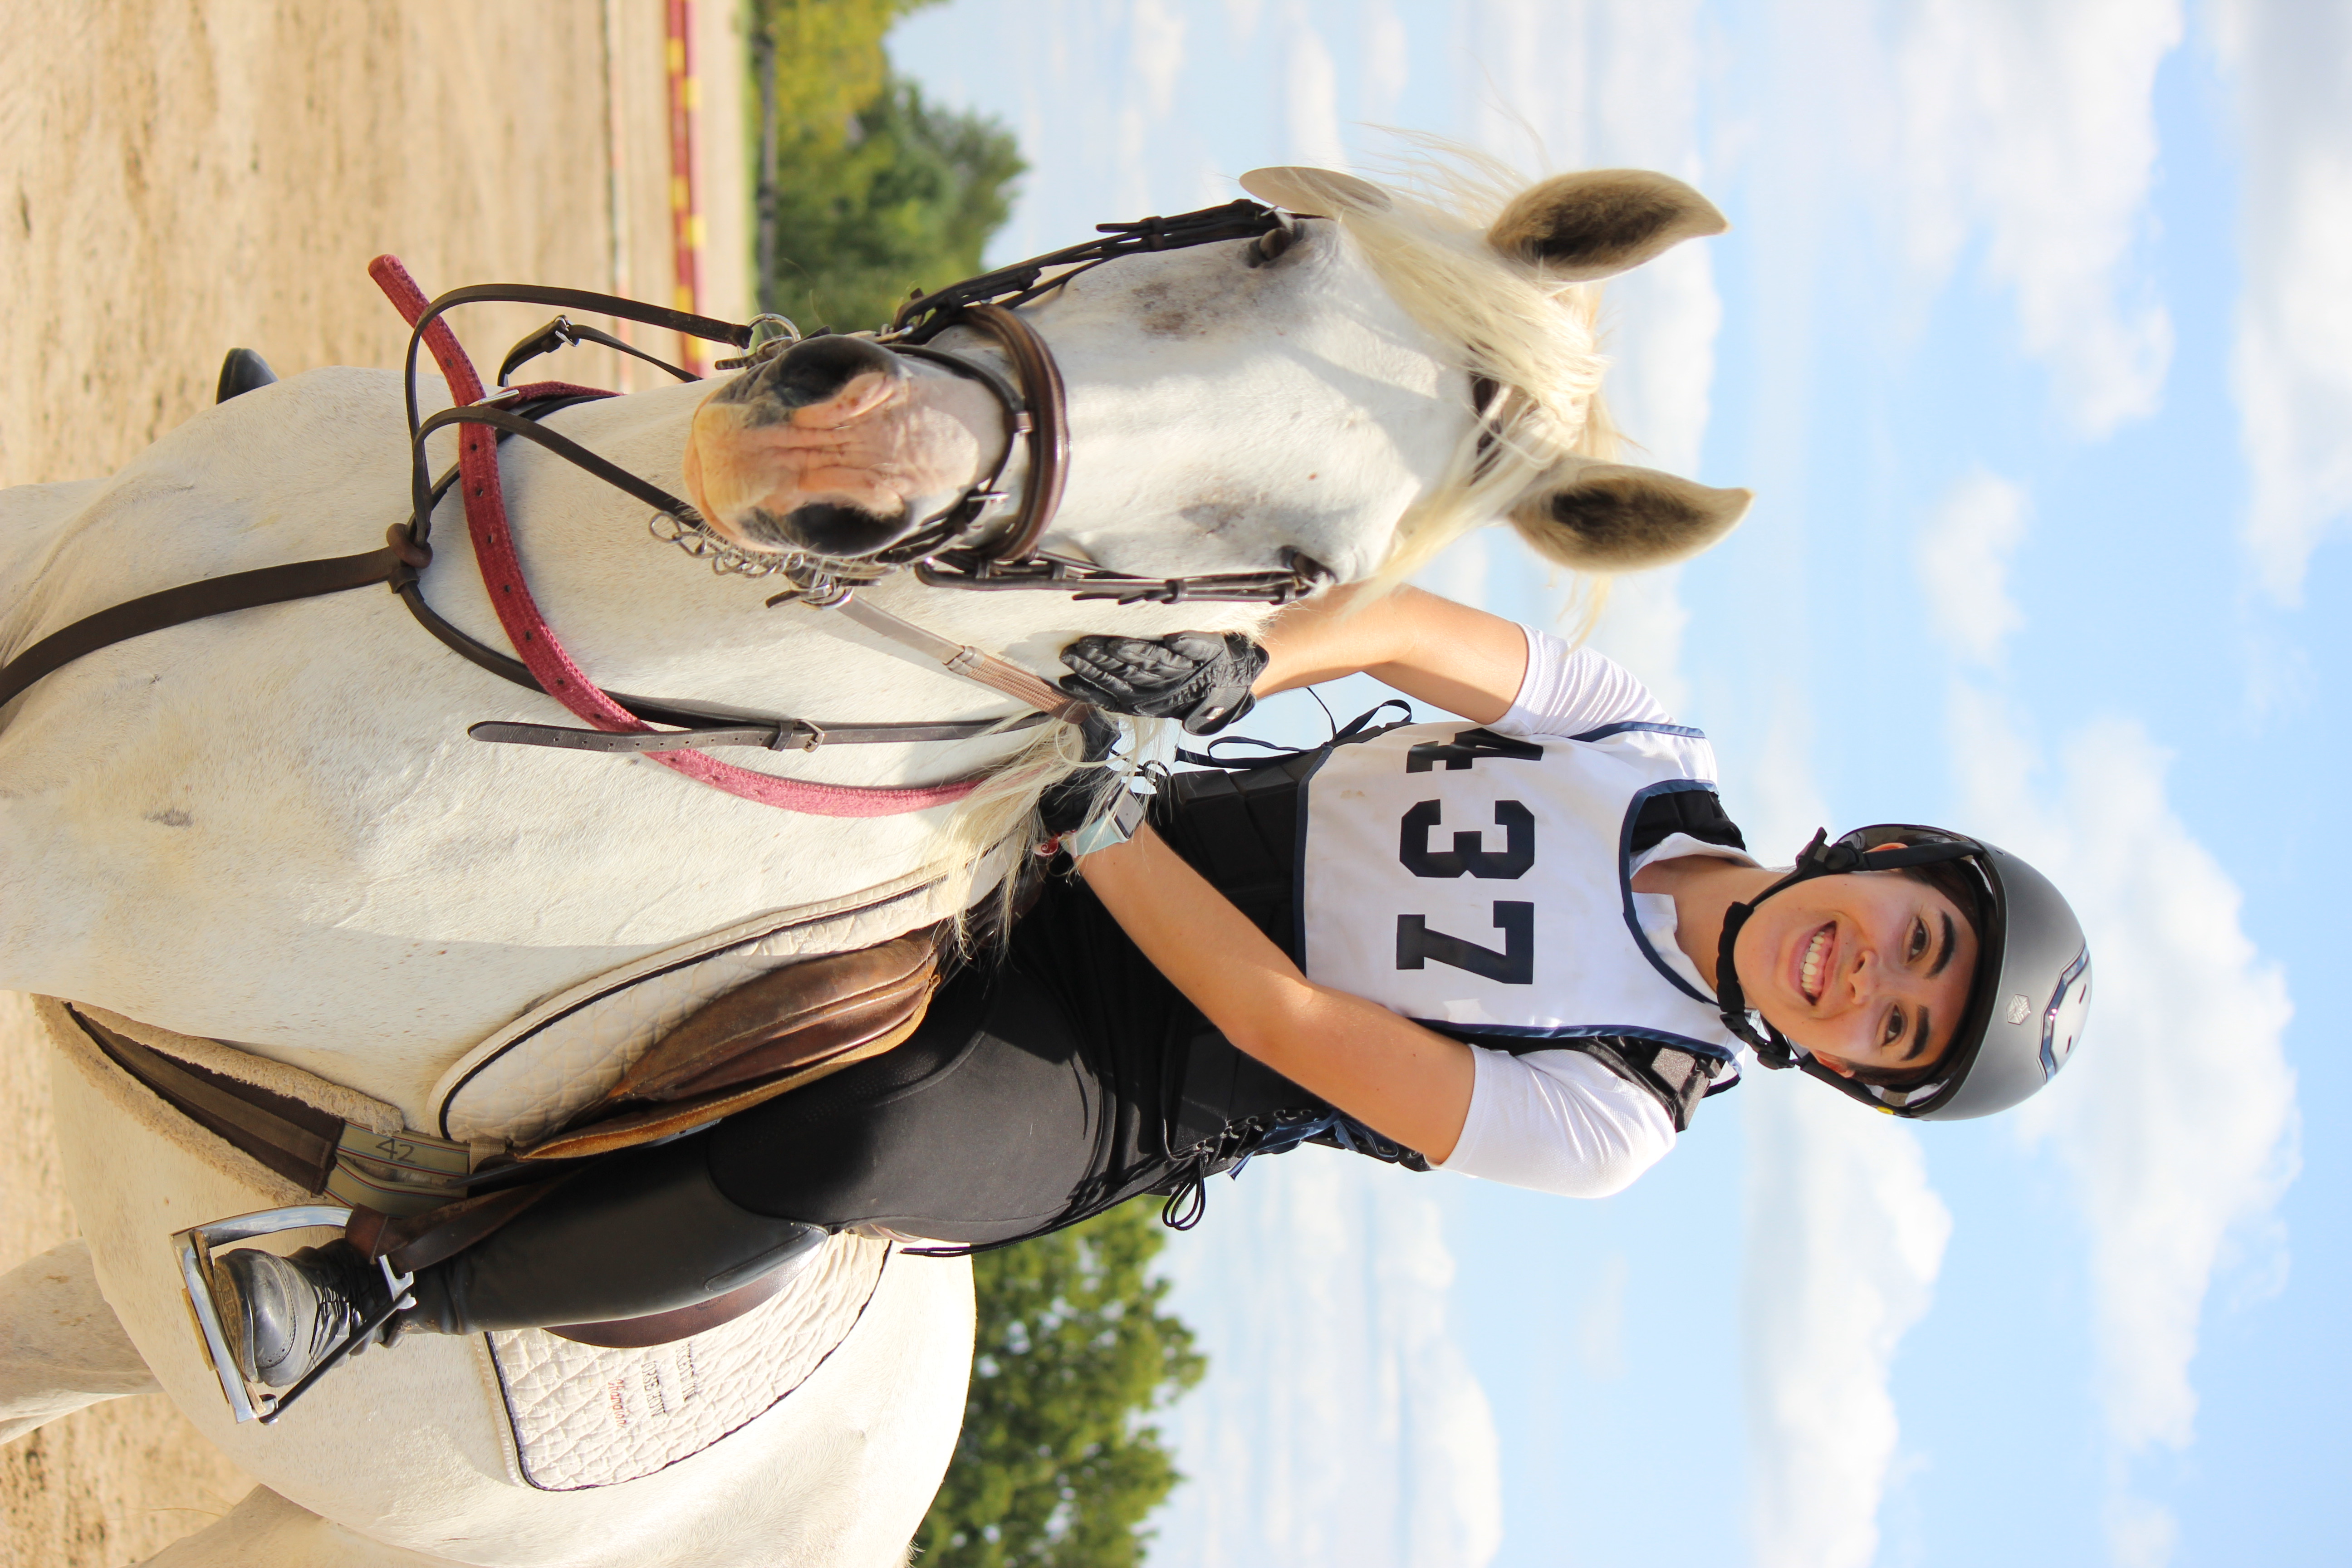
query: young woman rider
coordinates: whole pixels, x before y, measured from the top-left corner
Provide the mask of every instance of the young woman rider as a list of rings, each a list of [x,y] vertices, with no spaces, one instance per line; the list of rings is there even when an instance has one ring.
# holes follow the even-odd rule
[[[826,1231],[854,1225],[931,1243],[990,1246],[1063,1226],[1143,1192],[1167,1194],[1171,1224],[1197,1219],[1206,1176],[1307,1140],[1579,1197],[1618,1192],[1669,1150],[1704,1096],[1736,1083],[1741,1046],[1894,1115],[1946,1120],[1995,1112],[2033,1092],[2067,1058],[2088,1005],[2088,952],[2066,902],[2032,867],[1984,842],[1926,827],[1883,826],[1811,844],[1790,869],[1759,866],[1716,796],[1712,751],[1615,664],[1540,632],[1409,588],[1367,604],[1337,594],[1285,613],[1260,647],[1239,637],[1087,638],[1066,652],[1072,688],[1104,706],[1221,728],[1262,694],[1363,671],[1470,722],[1391,726],[1267,768],[1178,774],[1144,816],[1136,797],[1063,835],[1078,876],[1050,879],[997,963],[971,965],[940,988],[920,1029],[895,1049],[675,1142],[606,1158],[471,1249],[421,1273],[401,1331],[460,1332],[630,1319],[701,1301],[810,1255]],[[249,1250],[222,1259],[224,1317],[249,1376],[288,1384],[384,1304],[381,1278],[342,1242],[280,1259]]]

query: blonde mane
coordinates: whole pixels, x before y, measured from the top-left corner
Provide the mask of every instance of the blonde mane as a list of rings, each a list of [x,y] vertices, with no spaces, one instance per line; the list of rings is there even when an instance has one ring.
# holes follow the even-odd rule
[[[1496,216],[1531,182],[1496,159],[1441,139],[1404,136],[1413,152],[1382,170],[1384,205],[1352,199],[1347,176],[1318,182],[1313,170],[1289,172],[1304,187],[1322,186],[1326,210],[1349,236],[1393,300],[1426,331],[1458,353],[1457,367],[1502,389],[1489,419],[1466,434],[1436,482],[1398,521],[1391,552],[1373,581],[1392,586],[1412,575],[1465,531],[1507,516],[1560,459],[1570,456],[1613,461],[1619,440],[1599,392],[1607,360],[1597,348],[1601,284],[1568,281],[1497,250],[1486,237]],[[1538,552],[1550,553],[1539,536],[1519,530]]]

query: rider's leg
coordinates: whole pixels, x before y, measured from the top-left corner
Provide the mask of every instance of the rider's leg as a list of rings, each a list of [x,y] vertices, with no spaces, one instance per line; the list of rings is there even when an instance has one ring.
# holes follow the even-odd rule
[[[783,1268],[813,1260],[826,1234],[821,1226],[753,1213],[733,1204],[712,1184],[708,1168],[706,1134],[606,1160],[579,1174],[484,1241],[416,1277],[417,1306],[401,1318],[404,1331],[453,1333],[615,1321],[667,1311],[718,1297]]]
[[[1160,1047],[1181,1004],[1080,885],[1055,884],[1020,924],[1003,965],[968,969],[942,988],[917,1035],[894,1050],[723,1121],[709,1133],[597,1167],[452,1260],[419,1274],[417,1325],[447,1331],[600,1321],[667,1310],[718,1294],[758,1272],[757,1259],[788,1242],[796,1220],[834,1227],[861,1223],[948,1244],[1003,1240],[1052,1226],[1089,1185],[1160,1154]]]
[[[942,989],[918,1034],[894,1050],[725,1121],[706,1134],[598,1163],[471,1248],[417,1276],[418,1306],[403,1324],[444,1332],[608,1321],[685,1307],[737,1288],[839,1226],[869,1220],[947,1242],[993,1239],[1051,1223],[1094,1162],[1098,1119],[1093,1082],[1054,1017],[1032,1017],[1044,1004],[1015,978],[968,972]]]
[[[37,1256],[0,1277],[0,1443],[6,1443],[53,1419],[107,1399],[157,1391],[159,1386],[100,1292],[87,1243],[77,1239]]]
[[[967,970],[941,989],[921,1027],[901,1047],[724,1121],[709,1132],[598,1163],[449,1261],[418,1272],[416,1308],[402,1315],[402,1329],[454,1332],[610,1321],[673,1310],[722,1294],[813,1246],[824,1228],[870,1221],[902,1234],[955,1243],[1003,1240],[1052,1226],[1082,1196],[1164,1157],[1164,1050],[1184,1005],[1079,885],[1056,884],[1017,929],[1004,965]],[[324,1258],[304,1269],[320,1312],[373,1288]],[[358,1258],[339,1243],[320,1253]]]

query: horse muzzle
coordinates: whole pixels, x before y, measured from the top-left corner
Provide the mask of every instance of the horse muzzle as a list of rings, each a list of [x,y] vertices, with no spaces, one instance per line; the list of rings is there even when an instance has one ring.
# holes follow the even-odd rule
[[[748,549],[764,552],[802,552],[845,559],[872,555],[916,531],[925,513],[908,486],[928,490],[923,440],[909,431],[912,376],[903,359],[866,339],[831,335],[803,341],[715,391],[697,414],[688,465],[689,489],[708,522]],[[939,486],[953,495],[954,480]]]

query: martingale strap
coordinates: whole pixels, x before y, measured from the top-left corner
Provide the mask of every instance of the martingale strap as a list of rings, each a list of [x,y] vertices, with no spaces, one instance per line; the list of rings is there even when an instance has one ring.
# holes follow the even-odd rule
[[[460,435],[459,474],[465,510],[487,593],[515,651],[544,691],[600,731],[645,734],[652,729],[594,683],[566,651],[539,609],[523,578],[504,507],[495,434],[469,422]],[[738,797],[806,815],[854,818],[901,814],[960,801],[978,786],[976,777],[922,786],[880,788],[819,784],[777,777],[718,761],[696,750],[645,752],[649,761]],[[459,407],[480,403],[486,388],[439,312],[459,300],[429,300],[398,258],[385,254],[370,263],[370,274],[413,328],[411,356],[419,340],[431,353]]]

